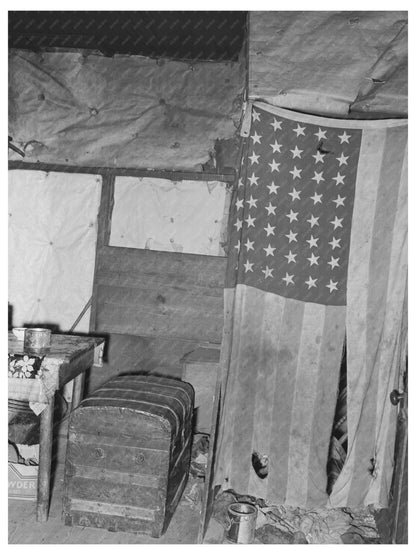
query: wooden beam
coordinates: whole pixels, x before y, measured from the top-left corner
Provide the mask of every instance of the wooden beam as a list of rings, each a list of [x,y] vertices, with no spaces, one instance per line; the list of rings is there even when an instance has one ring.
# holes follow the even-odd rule
[[[97,271],[99,260],[100,249],[108,244],[111,231],[111,218],[114,201],[114,176],[103,176],[100,206],[97,221],[97,242],[96,247],[92,297],[89,331],[95,331],[96,327],[97,299]]]
[[[100,167],[75,166],[69,165],[34,162],[13,161],[9,161],[8,166],[8,170],[30,170],[50,172],[59,172],[80,174],[91,174],[105,176],[120,176],[143,177],[166,179],[174,181],[219,181],[231,183],[235,181],[235,173],[222,173],[204,172],[186,171],[156,170],[141,168],[122,168]]]

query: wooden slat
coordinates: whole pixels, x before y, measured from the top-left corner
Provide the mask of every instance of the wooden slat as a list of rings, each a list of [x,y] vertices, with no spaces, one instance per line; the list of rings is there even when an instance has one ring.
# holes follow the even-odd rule
[[[227,173],[202,172],[188,171],[156,170],[135,168],[101,167],[75,166],[69,165],[34,162],[12,161],[8,161],[8,169],[13,170],[17,169],[24,170],[30,170],[50,172],[59,172],[79,174],[90,174],[106,176],[121,176],[144,177],[166,179],[177,181],[185,180],[192,181],[211,181],[234,182],[235,178],[234,170],[229,167]]]
[[[135,518],[147,520],[154,520],[155,509],[147,509],[140,507],[100,502],[90,501],[74,498],[70,500],[70,506],[72,511],[90,512],[96,514],[113,515],[128,518]]]
[[[90,317],[89,330],[93,333],[96,328],[97,304],[97,282],[96,278],[100,257],[100,248],[104,246],[109,240],[111,229],[111,218],[112,208],[114,204],[114,177],[103,178],[100,205],[97,220],[97,241],[95,257],[95,263],[93,283],[92,300]]]
[[[159,336],[216,343],[221,343],[223,320],[223,293],[226,259],[219,257],[211,257],[178,253],[167,253],[105,246],[99,249],[99,253],[96,274],[96,311],[95,331],[146,336]]]
[[[163,252],[122,247],[114,247],[107,246],[99,248],[99,263],[97,267],[97,279],[103,280],[108,275],[108,283],[112,283],[111,279],[117,279],[119,285],[125,279],[128,286],[135,276],[146,275],[149,281],[156,278],[163,279],[163,284],[174,284],[183,285],[191,283],[208,287],[224,287],[225,279],[226,258],[222,257],[170,252]]]

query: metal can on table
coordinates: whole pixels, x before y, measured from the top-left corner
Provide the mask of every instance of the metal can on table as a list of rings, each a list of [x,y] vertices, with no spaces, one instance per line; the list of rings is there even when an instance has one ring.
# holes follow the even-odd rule
[[[24,341],[24,350],[31,352],[41,352],[45,351],[50,347],[51,339],[51,330],[43,328],[27,328],[25,332]]]
[[[230,543],[245,544],[253,543],[257,516],[257,509],[255,506],[248,503],[240,503],[236,502],[229,505],[227,512],[226,540]]]

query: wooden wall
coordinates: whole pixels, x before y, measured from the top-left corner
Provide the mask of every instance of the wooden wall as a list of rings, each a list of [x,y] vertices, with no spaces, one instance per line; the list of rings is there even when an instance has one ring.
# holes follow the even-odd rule
[[[113,203],[114,177],[108,176],[103,179],[102,197],[98,222],[98,234],[90,328],[91,332],[106,337],[105,363],[103,368],[93,368],[88,378],[88,392],[92,391],[102,383],[115,374],[142,371],[180,377],[182,370],[181,358],[203,345],[220,345],[223,326],[223,290],[225,282],[226,258],[191,254],[163,252],[108,246],[111,226],[111,214]]]

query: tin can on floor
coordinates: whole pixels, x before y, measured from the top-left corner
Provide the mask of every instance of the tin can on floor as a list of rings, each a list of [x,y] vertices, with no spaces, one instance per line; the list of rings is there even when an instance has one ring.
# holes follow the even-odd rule
[[[227,512],[227,524],[225,537],[228,543],[246,544],[253,543],[254,538],[257,514],[257,509],[255,506],[248,503],[240,503],[236,502],[229,505]]]

